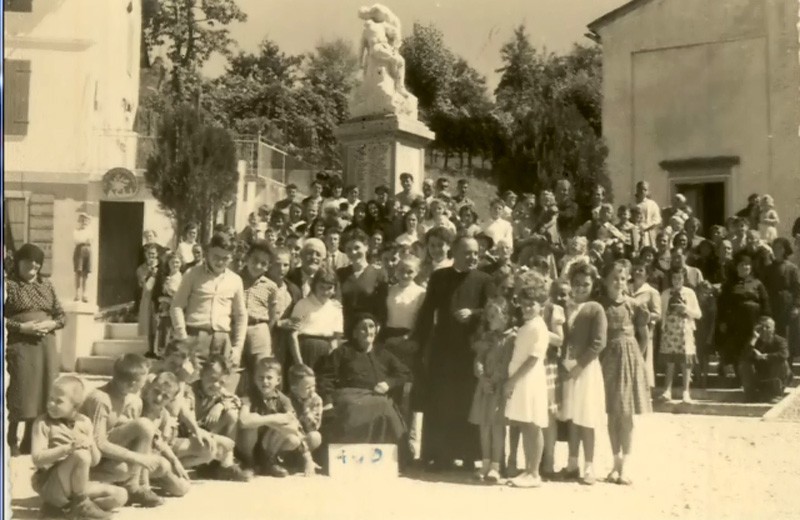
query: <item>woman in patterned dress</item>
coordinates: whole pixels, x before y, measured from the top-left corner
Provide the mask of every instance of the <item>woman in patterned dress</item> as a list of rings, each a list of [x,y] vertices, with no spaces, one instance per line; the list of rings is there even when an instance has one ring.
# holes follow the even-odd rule
[[[607,335],[607,345],[600,355],[605,390],[609,437],[614,457],[614,467],[606,481],[629,486],[631,482],[625,474],[625,463],[630,454],[634,424],[632,416],[651,412],[652,408],[643,352],[646,347],[647,327],[650,317],[646,308],[624,294],[629,272],[622,262],[615,262],[606,266],[603,277],[604,292],[599,299],[600,304],[604,307],[608,324]]]
[[[6,355],[9,383],[6,396],[9,418],[8,442],[13,455],[30,453],[33,419],[45,412],[48,395],[59,370],[59,360],[54,331],[65,326],[65,314],[50,282],[39,274],[44,261],[44,251],[32,244],[25,244],[15,253],[15,266],[7,281],[4,311],[7,332]],[[17,445],[17,430],[20,422],[25,423],[25,430],[21,445]]]
[[[669,401],[672,397],[672,388],[676,364],[680,364],[683,368],[683,390],[682,399],[684,403],[691,404],[690,389],[692,368],[697,361],[697,348],[695,340],[696,321],[702,317],[702,312],[697,298],[693,289],[684,285],[687,274],[683,268],[676,266],[670,271],[671,287],[661,293],[662,325],[663,331],[662,338],[661,355],[666,364],[665,388],[660,400]]]

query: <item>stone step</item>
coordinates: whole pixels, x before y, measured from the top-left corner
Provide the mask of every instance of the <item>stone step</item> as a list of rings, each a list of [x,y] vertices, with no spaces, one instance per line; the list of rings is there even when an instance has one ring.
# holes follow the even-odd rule
[[[63,372],[59,375],[71,375],[80,377],[83,381],[85,385],[87,391],[98,387],[103,385],[111,380],[111,375],[106,375],[90,374],[74,372]]]
[[[665,402],[654,403],[654,411],[660,413],[703,415],[743,417],[761,417],[770,410],[773,405],[765,403],[724,402],[703,400],[695,398],[695,402],[691,404],[685,404],[679,401]]]
[[[132,353],[143,355],[148,351],[148,346],[145,339],[105,339],[94,342],[92,355],[117,358],[125,354]]]
[[[144,339],[139,333],[138,323],[106,323],[105,339]]]
[[[82,375],[88,374],[91,375],[99,375],[112,376],[114,362],[116,361],[117,357],[94,355],[96,356],[89,356],[79,357],[76,361],[76,372]]]

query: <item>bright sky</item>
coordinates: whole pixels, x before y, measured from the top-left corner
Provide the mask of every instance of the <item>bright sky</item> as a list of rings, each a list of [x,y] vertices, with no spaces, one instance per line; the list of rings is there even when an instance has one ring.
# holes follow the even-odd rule
[[[584,36],[587,23],[623,4],[627,0],[381,0],[401,19],[404,36],[409,33],[414,22],[433,23],[443,31],[446,44],[488,77],[491,90],[496,85],[497,77],[494,71],[500,66],[499,49],[510,37],[515,26],[524,22],[534,44],[556,52],[567,51],[574,42],[589,42]],[[268,37],[276,42],[286,53],[295,54],[311,51],[317,42],[338,38],[349,39],[356,45],[360,35],[361,22],[357,16],[358,7],[372,4],[372,0],[237,0],[239,5],[248,15],[248,22],[232,27],[232,34],[241,49],[252,52],[263,38]],[[205,72],[212,76],[220,75],[225,63],[220,57],[208,65]]]

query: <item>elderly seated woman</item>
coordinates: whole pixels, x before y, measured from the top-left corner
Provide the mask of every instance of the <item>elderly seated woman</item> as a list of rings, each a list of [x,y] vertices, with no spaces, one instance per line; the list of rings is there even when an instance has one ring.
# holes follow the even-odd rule
[[[770,317],[762,317],[756,328],[750,345],[743,354],[739,363],[739,369],[746,396],[750,401],[769,401],[776,402],[782,398],[785,386],[791,374],[787,361],[789,354],[787,343],[783,338],[775,334],[775,323]]]
[[[410,374],[409,369],[388,351],[374,344],[380,330],[376,320],[371,314],[361,314],[355,318],[348,342],[334,351],[325,359],[318,378],[321,395],[328,409],[332,404],[332,410],[325,416],[324,423],[326,431],[323,435],[328,443],[358,443],[399,444],[401,461],[406,455],[407,445],[404,441],[407,433],[406,426],[393,396],[398,398]]]

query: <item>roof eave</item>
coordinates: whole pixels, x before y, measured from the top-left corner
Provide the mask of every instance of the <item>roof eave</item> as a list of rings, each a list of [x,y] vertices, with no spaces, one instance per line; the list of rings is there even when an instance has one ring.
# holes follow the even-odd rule
[[[591,33],[599,34],[599,31],[607,25],[635,10],[651,0],[631,0],[621,6],[609,12],[589,23],[587,26]]]

